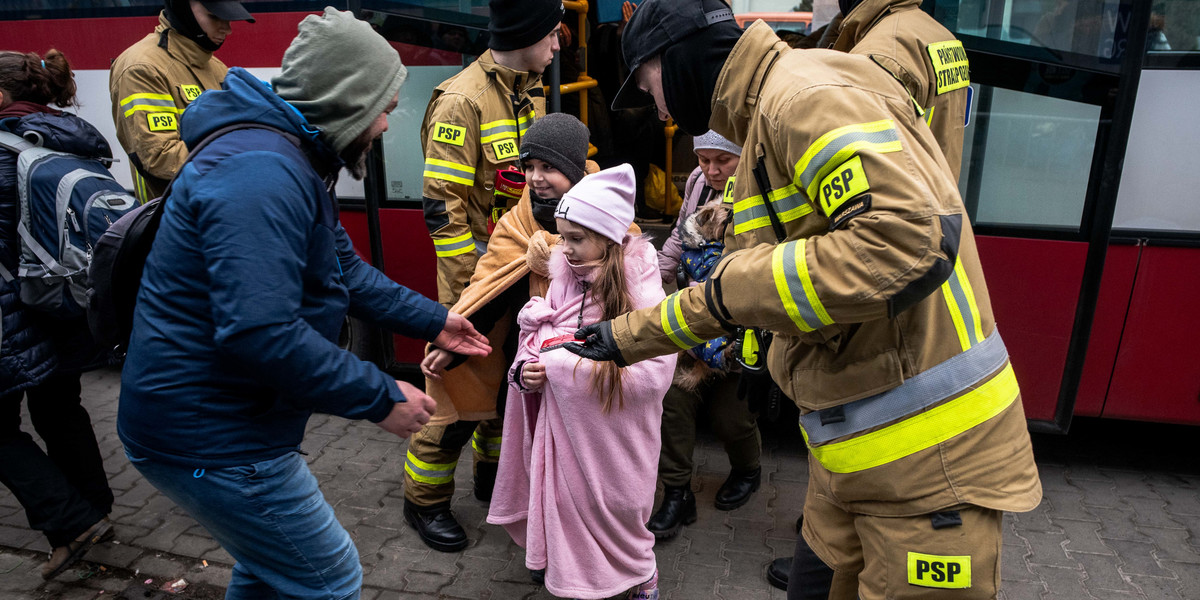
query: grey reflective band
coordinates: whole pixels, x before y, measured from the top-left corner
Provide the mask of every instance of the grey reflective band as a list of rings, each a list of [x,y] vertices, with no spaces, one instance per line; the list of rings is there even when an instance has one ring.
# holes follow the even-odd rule
[[[457,250],[459,250],[473,246],[478,247],[477,242],[470,238],[459,242],[447,243],[439,244],[435,242],[436,250],[440,252],[447,252]]]
[[[706,22],[710,25],[720,22],[733,20],[734,16],[732,10],[728,8],[724,8],[705,13]]]
[[[139,98],[127,99],[119,105],[123,109],[133,105],[146,106],[151,106],[164,107],[173,109],[176,107],[173,100],[144,98],[145,97]]]
[[[789,242],[784,245],[781,254],[781,259],[786,282],[794,304],[806,324],[811,328],[815,329],[826,324],[818,315],[810,300],[797,266],[797,252],[795,248],[798,242]],[[798,260],[805,260],[805,256],[801,255]]]
[[[976,316],[971,310],[971,304],[969,300],[961,278],[959,269],[955,268],[946,283],[952,293],[959,310],[967,336],[972,346],[981,342],[976,335],[977,330],[975,321]]]
[[[446,470],[436,470],[424,469],[416,465],[412,459],[406,458],[405,464],[407,469],[411,470],[415,474],[423,477],[432,478],[440,478],[453,477],[457,461],[451,464],[450,468]]]
[[[853,143],[862,142],[873,145],[899,141],[899,136],[894,126],[881,131],[873,132],[850,131],[830,141],[814,156],[810,159],[804,172],[800,174],[800,183],[807,190],[822,168],[839,152]]]
[[[782,215],[807,203],[805,198],[797,189],[796,193],[773,201],[772,206],[782,222],[788,222],[795,219],[784,219]],[[769,214],[765,203],[756,203],[751,206],[735,211],[735,223],[744,223],[762,218],[769,218]]]
[[[976,386],[983,379],[999,370],[1008,360],[1008,355],[997,329],[981,343],[909,379],[897,388],[837,407],[844,412],[844,421],[822,425],[819,410],[801,416],[800,423],[808,437],[810,445],[820,444],[890,423],[916,413]]]
[[[517,124],[499,124],[490,126],[485,128],[481,127],[481,138],[487,138],[502,133],[506,133],[517,134],[519,130]]]
[[[474,169],[463,168],[462,169],[439,165],[432,165],[428,162],[426,162],[424,167],[425,171],[465,178],[464,176],[474,177],[475,173]]]

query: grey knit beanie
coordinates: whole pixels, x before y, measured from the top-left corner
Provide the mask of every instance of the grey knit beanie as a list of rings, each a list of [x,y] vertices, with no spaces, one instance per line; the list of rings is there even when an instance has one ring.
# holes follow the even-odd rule
[[[322,15],[309,15],[300,22],[297,35],[284,54],[281,73],[272,80],[273,89],[278,95],[298,109],[311,125],[319,129],[336,152],[340,153],[378,117],[396,95],[407,74],[396,50],[366,22],[356,19],[351,12],[326,7]]]
[[[587,127],[577,117],[564,113],[551,113],[540,118],[531,125],[521,140],[519,160],[537,159],[545,161],[563,173],[574,184],[584,178],[590,133]]]
[[[742,152],[742,148],[715,132],[710,130],[703,134],[694,138],[693,143],[693,150],[707,149],[711,149],[723,151],[739,156]]]

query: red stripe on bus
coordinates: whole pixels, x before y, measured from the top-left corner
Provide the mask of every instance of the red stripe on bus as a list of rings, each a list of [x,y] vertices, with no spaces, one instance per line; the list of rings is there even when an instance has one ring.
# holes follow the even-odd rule
[[[108,69],[115,58],[126,48],[153,31],[157,24],[157,16],[0,21],[0,40],[4,40],[4,50],[44,53],[53,48],[63,51],[75,69],[82,70]],[[280,13],[256,13],[256,23],[236,22],[228,40],[215,55],[228,65],[255,68],[280,67],[284,52],[296,34],[298,23],[311,12],[285,12]],[[392,42],[407,66],[449,65],[462,64],[462,54]]]

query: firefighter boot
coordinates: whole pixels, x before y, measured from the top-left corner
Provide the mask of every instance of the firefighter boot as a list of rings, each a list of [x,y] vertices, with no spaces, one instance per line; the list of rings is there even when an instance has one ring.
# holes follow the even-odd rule
[[[793,559],[792,557],[777,558],[768,566],[767,573],[767,577],[768,581],[772,586],[782,590],[787,590]]]
[[[647,524],[648,530],[652,532],[656,539],[668,539],[677,534],[682,525],[694,523],[697,519],[696,499],[689,485],[679,486],[665,486],[663,500],[659,510],[654,513]]]
[[[455,552],[464,549],[469,542],[466,533],[450,511],[450,502],[445,502],[426,507],[417,506],[406,499],[404,505],[404,515],[406,520],[416,531],[423,542],[435,550],[443,552]]]
[[[498,462],[484,462],[476,461],[475,467],[473,492],[476,498],[481,501],[486,502],[490,502],[495,484],[498,467]]]
[[[727,511],[735,509],[745,504],[750,498],[753,493],[759,489],[761,478],[761,467],[747,472],[732,471],[717,492],[715,500],[715,506],[718,510]]]

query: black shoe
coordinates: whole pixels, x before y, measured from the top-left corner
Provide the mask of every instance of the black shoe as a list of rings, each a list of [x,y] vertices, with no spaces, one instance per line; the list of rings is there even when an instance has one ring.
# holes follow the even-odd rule
[[[793,558],[791,557],[777,558],[768,566],[767,573],[767,578],[770,584],[775,587],[782,590],[787,590],[788,584]]]
[[[531,579],[534,584],[540,585],[544,585],[545,579],[545,569],[530,569],[529,571]]]
[[[654,513],[647,524],[648,530],[652,532],[656,539],[668,539],[676,535],[682,525],[694,523],[697,519],[697,513],[695,497],[688,484],[682,487],[666,486],[664,492],[663,501],[658,511]]]
[[[468,544],[468,539],[466,533],[451,513],[448,502],[442,503],[428,507],[417,506],[406,499],[404,505],[404,515],[406,520],[416,531],[423,542],[435,550],[443,552],[455,552],[464,549]]]
[[[498,463],[486,462],[480,462],[475,464],[474,484],[473,488],[474,496],[479,500],[485,502],[490,502],[492,496],[497,474]]]
[[[742,472],[732,471],[716,494],[715,505],[718,510],[727,511],[735,509],[747,503],[751,495],[760,488],[761,466],[749,472]]]

